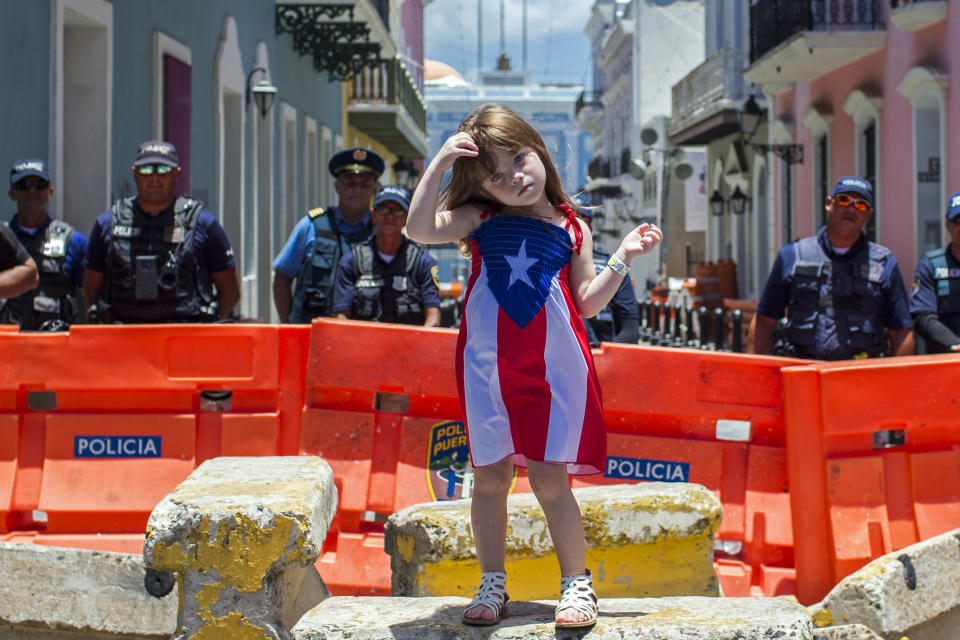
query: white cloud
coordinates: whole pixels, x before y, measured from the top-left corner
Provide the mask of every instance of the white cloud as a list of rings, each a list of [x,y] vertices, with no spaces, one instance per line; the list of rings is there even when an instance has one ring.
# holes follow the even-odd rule
[[[527,15],[527,45],[528,69],[537,81],[584,83],[589,82],[589,41],[582,32],[590,16],[593,0],[528,0]],[[427,58],[442,61],[456,68],[469,79],[477,64],[477,0],[434,0],[425,10],[425,49]],[[483,39],[482,62],[484,68],[492,68],[500,51],[500,3],[494,0],[483,0]],[[522,36],[522,4],[520,0],[505,2],[504,30],[505,48],[515,69],[521,69],[523,59]]]

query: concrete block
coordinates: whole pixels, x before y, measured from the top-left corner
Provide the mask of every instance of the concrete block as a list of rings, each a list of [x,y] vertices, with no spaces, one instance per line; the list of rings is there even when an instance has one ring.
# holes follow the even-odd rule
[[[587,564],[593,572],[595,588],[601,597],[646,597],[676,595],[719,595],[718,581],[713,566],[713,538],[721,522],[721,504],[714,494],[700,485],[679,483],[642,483],[574,489],[574,494],[582,510],[587,542]],[[470,499],[413,505],[388,517],[385,534],[385,550],[391,557],[393,596],[471,596],[480,582],[470,521]],[[515,600],[559,597],[560,572],[542,510],[532,493],[512,494],[508,499],[507,561],[508,591]]]
[[[960,621],[960,528],[875,559],[860,570],[848,576],[835,586],[820,603],[809,608],[816,627],[827,627],[833,625],[862,624],[884,639],[908,636],[913,640],[927,636],[927,631],[935,625],[939,627],[947,620]]]
[[[884,640],[867,627],[860,624],[854,624],[852,625],[844,625],[814,629],[814,640]]]
[[[144,587],[145,570],[142,558],[138,555],[26,544],[0,542],[0,637],[50,637],[68,634],[83,634],[92,637],[114,637],[169,638],[175,629],[177,616],[177,598],[173,594],[158,599],[149,595]]]
[[[268,639],[278,640],[289,637],[288,626],[327,593],[313,567],[337,506],[337,494],[330,466],[319,457],[297,456],[293,457],[224,457],[206,461],[156,507],[149,518],[144,551],[144,563],[155,569],[175,572],[178,576],[180,603],[177,624],[177,637]]]
[[[455,639],[528,640],[563,640],[587,637],[593,640],[753,640],[776,638],[795,640],[813,639],[813,629],[809,618],[800,605],[776,598],[740,598],[682,597],[639,599],[601,599],[599,622],[590,630],[559,630],[553,625],[556,601],[508,602],[505,616],[499,625],[492,627],[472,627],[461,624],[461,614],[469,599],[456,597],[424,598],[369,597],[332,597],[307,613],[293,629],[294,640],[451,640]]]

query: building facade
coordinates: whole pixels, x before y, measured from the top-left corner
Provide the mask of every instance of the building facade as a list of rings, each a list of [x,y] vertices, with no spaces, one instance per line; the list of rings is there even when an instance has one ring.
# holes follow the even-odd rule
[[[333,202],[336,196],[326,170],[328,157],[346,144],[365,144],[382,153],[390,166],[401,154],[412,159],[426,155],[425,110],[415,76],[422,63],[422,0],[347,0],[341,3],[316,2],[148,0],[113,2],[106,0],[53,0],[49,2],[5,3],[0,10],[0,79],[17,99],[0,102],[1,160],[7,167],[19,158],[39,157],[47,159],[56,190],[50,213],[88,233],[96,217],[116,199],[135,192],[130,168],[138,143],[151,139],[167,139],[177,146],[183,169],[178,191],[199,197],[224,225],[235,251],[242,294],[237,310],[245,317],[276,320],[270,285],[273,259],[296,222],[308,208]],[[260,82],[276,87],[276,99],[262,115],[251,91]],[[323,40],[335,32],[340,41]],[[397,40],[407,43],[401,53]]]
[[[578,99],[577,118],[579,126],[592,134],[594,142],[586,189],[603,213],[599,223],[606,243],[613,245],[638,223],[653,222],[664,228],[665,240],[651,256],[635,262],[632,280],[638,297],[644,297],[649,289],[671,277],[685,278],[691,260],[702,259],[704,238],[703,225],[706,203],[699,188],[690,194],[684,183],[687,179],[702,180],[702,151],[678,151],[667,137],[672,97],[668,89],[703,57],[703,1],[596,0],[585,32],[590,40],[594,63],[592,88]]]
[[[814,233],[823,223],[823,202],[837,176],[859,174],[874,183],[875,211],[868,235],[893,251],[908,282],[919,257],[928,249],[946,245],[943,219],[947,196],[960,189],[960,127],[960,86],[950,81],[952,69],[960,67],[960,42],[948,35],[960,30],[960,0],[859,2],[844,0],[787,3],[775,0],[759,0],[750,6],[750,62],[744,77],[762,88],[769,98],[769,143],[802,148],[803,162],[788,166],[781,162],[771,172],[771,191],[776,198],[775,237],[777,244]]]

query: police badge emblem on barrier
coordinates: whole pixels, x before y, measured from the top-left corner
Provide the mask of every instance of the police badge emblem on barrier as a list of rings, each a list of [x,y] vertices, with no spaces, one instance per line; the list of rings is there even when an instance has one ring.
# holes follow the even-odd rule
[[[469,450],[465,424],[461,421],[448,421],[434,424],[430,430],[427,455],[426,473],[428,490],[433,501],[451,500],[471,497],[473,482],[473,469],[470,463]],[[517,470],[515,467],[510,492],[515,488],[517,477]]]

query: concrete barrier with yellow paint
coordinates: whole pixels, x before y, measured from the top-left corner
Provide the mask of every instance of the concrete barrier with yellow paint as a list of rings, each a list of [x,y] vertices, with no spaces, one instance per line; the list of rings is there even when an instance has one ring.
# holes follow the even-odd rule
[[[699,485],[679,483],[642,483],[574,489],[574,493],[581,508],[587,540],[587,565],[593,570],[595,587],[600,597],[650,597],[680,595],[719,596],[718,582],[713,566],[713,538],[721,523],[721,504],[712,492]],[[393,596],[470,596],[480,582],[470,521],[470,500],[417,504],[391,515],[386,524],[385,549],[391,558]],[[532,494],[513,494],[508,499],[507,559],[508,591],[514,601],[558,597],[560,572],[542,511]]]
[[[960,621],[960,529],[955,529],[875,559],[837,584],[819,603],[808,608],[815,627],[827,629],[835,625],[863,625],[882,638],[908,638],[912,640],[936,640],[959,637]]]
[[[205,462],[155,508],[149,519],[143,559],[148,568],[178,573],[179,601],[177,637],[197,639],[278,640],[289,637],[289,630],[300,616],[329,594],[313,565],[319,554],[337,505],[337,494],[330,466],[317,456],[217,458]]]

